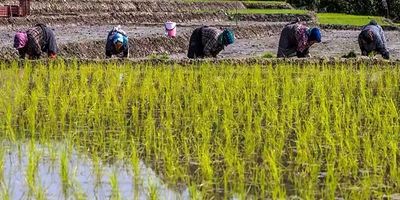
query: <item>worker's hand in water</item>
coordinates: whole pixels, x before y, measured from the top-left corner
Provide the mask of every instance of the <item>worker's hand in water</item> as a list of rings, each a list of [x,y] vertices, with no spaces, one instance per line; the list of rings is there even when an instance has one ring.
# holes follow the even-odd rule
[[[385,59],[389,59],[390,58],[389,53],[387,50],[386,52],[382,53],[382,57]]]
[[[364,56],[368,56],[368,52],[366,51],[362,51],[361,55]]]
[[[311,55],[308,51],[302,52],[297,51],[296,55],[297,55],[298,58],[310,58],[311,56]]]
[[[54,59],[56,59],[56,54],[54,53],[50,53],[49,58]]]

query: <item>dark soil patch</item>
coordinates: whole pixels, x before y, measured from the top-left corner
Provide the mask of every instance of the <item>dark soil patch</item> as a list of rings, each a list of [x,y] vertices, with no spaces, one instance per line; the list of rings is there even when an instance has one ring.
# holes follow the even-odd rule
[[[170,13],[184,12],[200,10],[220,10],[243,9],[246,7],[240,2],[201,2],[190,2],[168,1],[109,1],[105,0],[97,1],[79,1],[74,0],[70,1],[41,1],[33,2],[31,6],[31,10],[33,14],[41,14],[56,13],[60,14],[67,13],[79,13],[86,14],[91,13],[114,12],[148,12],[152,13],[157,12],[172,12]]]
[[[114,24],[126,24],[157,23],[161,23],[165,22],[169,20],[174,21],[180,23],[184,22],[197,21],[221,21],[228,20],[228,16],[221,12],[209,13],[170,13],[166,12],[150,13],[124,12],[118,13],[109,13],[91,14],[83,15],[85,14],[55,15],[39,16],[35,15],[29,16],[25,18],[0,18],[0,25],[15,25],[13,26],[32,25],[38,23],[43,23],[51,25],[63,25],[67,24],[84,25],[91,25]]]
[[[251,9],[293,9],[293,8],[290,4],[282,2],[282,3],[271,4],[267,3],[247,2],[243,2],[243,4],[246,8]]]
[[[236,19],[240,21],[249,21],[268,22],[287,22],[294,21],[298,18],[303,21],[310,21],[312,20],[312,16],[308,15],[294,14],[234,14],[229,18],[233,19],[231,20]]]

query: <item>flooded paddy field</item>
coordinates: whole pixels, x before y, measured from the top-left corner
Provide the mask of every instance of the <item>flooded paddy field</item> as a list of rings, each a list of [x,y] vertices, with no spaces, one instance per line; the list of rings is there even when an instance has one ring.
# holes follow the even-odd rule
[[[1,135],[0,164],[0,198],[5,199],[259,199],[365,199],[398,198],[400,175],[398,166],[400,118],[399,64],[395,62],[346,61],[342,62],[291,62],[280,60],[269,62],[229,63],[197,62],[192,64],[119,61],[85,61],[60,59],[55,61],[20,62],[12,61],[0,63],[0,131]]]

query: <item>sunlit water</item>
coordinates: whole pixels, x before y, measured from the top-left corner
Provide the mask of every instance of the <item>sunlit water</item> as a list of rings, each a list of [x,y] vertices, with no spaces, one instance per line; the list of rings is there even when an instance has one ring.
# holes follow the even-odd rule
[[[101,170],[100,176],[97,175],[93,162],[90,158],[73,150],[69,157],[68,175],[72,186],[67,191],[69,192],[63,192],[63,186],[60,174],[61,169],[60,158],[63,149],[62,145],[57,145],[57,149],[40,146],[36,144],[35,148],[38,152],[39,158],[36,176],[36,186],[41,186],[46,194],[46,199],[75,199],[75,194],[79,193],[83,194],[84,199],[110,199],[112,195],[112,188],[110,182],[110,177],[115,173],[118,179],[118,189],[121,199],[149,199],[149,188],[156,188],[157,197],[161,199],[189,199],[189,193],[187,187],[181,191],[176,191],[170,188],[157,176],[153,170],[149,168],[141,161],[140,164],[140,177],[134,177],[131,166],[123,162],[111,164],[98,162]],[[4,184],[7,189],[11,199],[32,199],[32,195],[28,186],[27,173],[29,158],[29,144],[24,144],[16,145],[7,143],[3,144],[4,154]],[[56,158],[50,156],[55,153]]]

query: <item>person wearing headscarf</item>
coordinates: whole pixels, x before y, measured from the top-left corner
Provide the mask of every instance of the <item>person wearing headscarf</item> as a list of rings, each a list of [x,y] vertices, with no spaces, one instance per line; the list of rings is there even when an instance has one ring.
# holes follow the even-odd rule
[[[196,58],[215,57],[227,46],[234,43],[235,37],[233,31],[228,29],[221,30],[213,27],[204,26],[195,29],[192,33],[191,38],[190,36],[188,55],[187,53],[188,58]]]
[[[319,28],[308,28],[305,24],[300,22],[301,21],[296,21],[285,26],[281,33],[279,41],[279,46],[277,54],[277,58],[288,57],[292,57],[296,56],[300,58],[303,57],[310,57],[309,48],[315,43],[321,43],[321,33]]]
[[[367,56],[372,52],[376,52],[381,54],[384,59],[389,59],[389,53],[386,47],[386,40],[382,27],[374,20],[371,21],[371,22],[363,27],[361,32],[358,37],[358,42],[363,56]]]
[[[109,33],[107,37],[106,46],[105,50],[106,58],[111,58],[113,54],[114,55],[115,55],[122,58],[127,58],[129,54],[129,42],[127,34],[119,27],[121,26],[117,26],[112,29]]]
[[[20,58],[24,59],[27,54],[29,59],[39,59],[43,51],[51,58],[55,58],[58,50],[55,36],[53,32],[50,28],[43,24],[38,24],[33,27],[28,29],[27,31],[17,32],[14,38],[14,47],[18,50]]]

